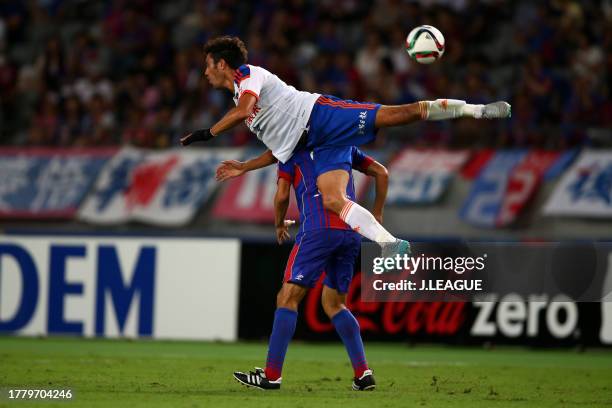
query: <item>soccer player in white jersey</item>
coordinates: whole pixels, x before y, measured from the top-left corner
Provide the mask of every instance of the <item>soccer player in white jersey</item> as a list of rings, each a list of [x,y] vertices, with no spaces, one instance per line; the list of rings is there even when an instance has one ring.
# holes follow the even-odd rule
[[[273,74],[261,67],[247,64],[247,50],[243,42],[237,37],[224,36],[209,40],[204,47],[206,62],[205,75],[213,87],[226,89],[233,93],[236,107],[231,109],[211,128],[194,131],[181,139],[181,144],[187,145],[197,141],[208,141],[244,121],[250,130],[270,149],[257,160],[251,160],[248,165],[238,162],[228,162],[225,166],[237,168],[241,171],[247,171],[266,166],[278,161],[285,163],[297,147],[305,147],[309,149],[315,162],[318,188],[322,196],[325,208],[337,214],[357,232],[382,246],[384,256],[409,253],[409,242],[395,238],[379,223],[369,211],[348,198],[345,193],[348,182],[352,147],[362,145],[373,141],[379,128],[404,125],[423,120],[440,120],[468,117],[478,119],[506,118],[510,116],[510,105],[505,102],[497,102],[485,105],[473,105],[460,100],[441,99],[391,106],[342,100],[332,96],[300,91],[285,83]]]

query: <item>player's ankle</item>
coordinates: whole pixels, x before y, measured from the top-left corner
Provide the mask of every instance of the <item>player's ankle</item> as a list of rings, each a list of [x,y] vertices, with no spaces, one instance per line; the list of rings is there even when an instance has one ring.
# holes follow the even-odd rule
[[[370,369],[368,367],[364,367],[366,368],[354,369],[354,377],[358,379],[362,377],[365,372],[366,371]]]
[[[468,117],[478,119],[482,118],[483,111],[484,109],[484,105],[482,104],[466,104],[461,107],[461,116],[466,117]]]
[[[269,381],[274,381],[278,380],[281,376],[281,373],[276,370],[265,367],[264,373],[266,377]]]
[[[462,100],[448,99],[437,99],[434,101],[423,101],[418,104],[421,110],[421,117],[426,120],[431,121],[454,119],[458,118],[462,116],[463,108],[466,104],[466,102]]]

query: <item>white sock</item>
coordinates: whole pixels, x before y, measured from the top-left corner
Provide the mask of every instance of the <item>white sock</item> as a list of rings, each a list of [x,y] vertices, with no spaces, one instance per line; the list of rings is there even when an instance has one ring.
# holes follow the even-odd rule
[[[482,113],[484,108],[484,105],[480,104],[475,105],[473,104],[465,104],[462,108],[462,116],[465,117],[469,117],[477,119],[479,119],[482,117]]]
[[[422,119],[431,121],[451,119],[462,117],[481,118],[484,105],[478,105],[468,104],[464,101],[451,99],[438,99],[434,101],[423,101],[419,102],[420,113]]]
[[[385,244],[396,241],[396,238],[387,231],[374,217],[369,211],[358,204],[349,200],[343,208],[340,214],[340,218],[350,226],[357,232],[363,236],[377,243],[382,246]]]

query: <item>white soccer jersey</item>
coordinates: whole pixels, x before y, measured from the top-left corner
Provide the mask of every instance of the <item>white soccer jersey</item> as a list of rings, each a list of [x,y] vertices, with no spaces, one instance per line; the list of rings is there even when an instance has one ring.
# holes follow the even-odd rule
[[[251,113],[245,122],[248,127],[272,152],[277,159],[283,163],[289,159],[303,132],[306,128],[313,106],[320,95],[296,90],[293,86],[289,86],[275,75],[261,67],[245,64],[237,69],[234,80],[234,101],[237,106],[240,97],[246,92],[255,96],[257,101]]]

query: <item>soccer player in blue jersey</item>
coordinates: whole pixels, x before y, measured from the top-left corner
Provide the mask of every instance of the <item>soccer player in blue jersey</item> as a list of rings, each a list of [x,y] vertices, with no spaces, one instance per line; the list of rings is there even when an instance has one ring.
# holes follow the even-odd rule
[[[300,213],[300,227],[285,270],[283,285],[277,296],[277,306],[269,346],[265,370],[258,367],[250,373],[234,372],[235,379],[248,386],[264,389],[279,389],[281,384],[281,372],[286,352],[295,330],[298,306],[309,288],[314,287],[322,273],[326,273],[321,301],[324,311],[331,320],[345,346],[354,370],[354,378],[352,386],[354,390],[371,390],[375,388],[375,381],[367,363],[357,320],[346,307],[346,297],[360,249],[361,237],[336,214],[324,208],[322,198],[316,186],[316,170],[310,151],[303,149],[296,152],[287,162],[278,164],[278,181],[275,199],[275,218],[277,241],[281,243],[290,237],[285,217],[289,202],[291,185],[294,189]],[[346,194],[354,202],[355,196],[351,167],[374,177],[376,181],[376,195],[374,213],[381,221],[388,183],[388,177],[386,168],[354,147],[349,158],[341,168],[350,175]]]
[[[359,146],[373,141],[379,128],[404,125],[421,120],[442,120],[466,117],[477,119],[506,118],[510,116],[510,105],[503,101],[482,105],[468,104],[463,100],[441,99],[394,106],[386,106],[374,103],[363,103],[340,99],[332,96],[296,90],[262,67],[247,64],[247,50],[240,38],[227,36],[210,39],[204,47],[206,62],[205,75],[213,87],[227,89],[232,93],[236,106],[230,110],[211,128],[194,131],[181,139],[183,145],[210,140],[244,121],[248,127],[270,149],[259,164],[261,168],[278,161],[285,163],[290,159],[297,146],[304,144],[313,152],[316,182],[323,199],[322,204],[326,209],[336,214],[356,231],[382,247],[384,257],[409,252],[409,243],[394,237],[367,210],[348,198],[345,192],[349,180],[348,174],[336,166],[351,157],[352,146]]]

